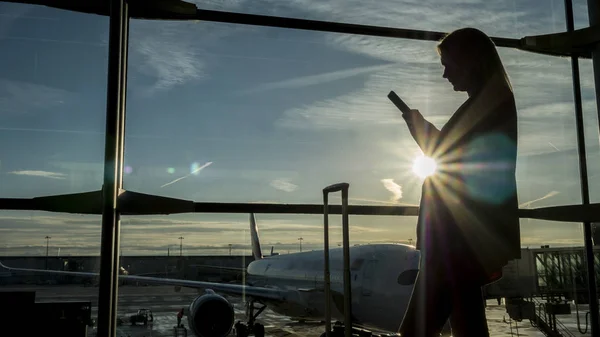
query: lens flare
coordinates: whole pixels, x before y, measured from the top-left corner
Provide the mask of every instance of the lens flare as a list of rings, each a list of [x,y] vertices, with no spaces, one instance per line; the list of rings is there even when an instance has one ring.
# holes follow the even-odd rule
[[[195,162],[190,165],[190,174],[192,174],[197,175],[199,172],[200,164],[196,162]]]
[[[412,169],[415,174],[421,178],[425,178],[432,175],[436,172],[437,168],[437,164],[432,158],[425,156],[419,156],[414,160]]]

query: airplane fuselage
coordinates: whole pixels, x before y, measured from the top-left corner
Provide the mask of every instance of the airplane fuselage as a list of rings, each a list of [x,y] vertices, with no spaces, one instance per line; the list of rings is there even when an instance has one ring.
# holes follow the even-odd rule
[[[410,298],[413,286],[398,284],[398,277],[404,271],[418,269],[419,253],[414,247],[397,244],[378,244],[372,245],[355,246],[350,248],[350,266],[352,297],[352,317],[356,323],[376,329],[395,332],[399,327]],[[247,284],[253,286],[277,288],[286,290],[293,295],[286,301],[276,301],[268,303],[270,309],[277,313],[296,318],[325,320],[324,275],[324,258],[323,250],[267,257],[254,261],[247,267],[248,275]],[[343,250],[340,248],[330,249],[331,310],[333,318],[343,322]]]

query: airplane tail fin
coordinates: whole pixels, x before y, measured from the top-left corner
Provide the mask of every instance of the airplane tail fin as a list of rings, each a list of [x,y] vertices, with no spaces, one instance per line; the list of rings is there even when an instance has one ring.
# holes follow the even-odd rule
[[[258,260],[263,258],[263,256],[261,250],[258,232],[256,221],[254,214],[255,213],[250,213],[250,224],[251,242],[253,255],[255,260]]]

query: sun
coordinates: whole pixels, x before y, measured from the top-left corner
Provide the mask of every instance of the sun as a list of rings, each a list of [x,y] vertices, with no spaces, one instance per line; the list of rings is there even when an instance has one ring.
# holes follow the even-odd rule
[[[412,169],[415,174],[421,178],[425,178],[432,175],[436,172],[437,166],[436,162],[432,158],[422,155],[414,160]]]

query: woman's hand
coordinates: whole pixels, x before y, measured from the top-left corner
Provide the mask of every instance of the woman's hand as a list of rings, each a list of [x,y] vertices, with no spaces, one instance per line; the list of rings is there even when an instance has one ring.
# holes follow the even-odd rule
[[[440,135],[440,131],[431,123],[424,119],[419,110],[411,109],[407,113],[403,113],[402,116],[406,122],[411,135],[426,156],[431,156],[431,152],[435,150],[428,144],[436,144]],[[433,141],[433,143],[429,142]]]
[[[402,115],[402,116],[406,122],[408,127],[412,134],[415,130],[415,126],[423,125],[424,121],[424,118],[420,112],[416,109],[412,109],[407,113]]]

